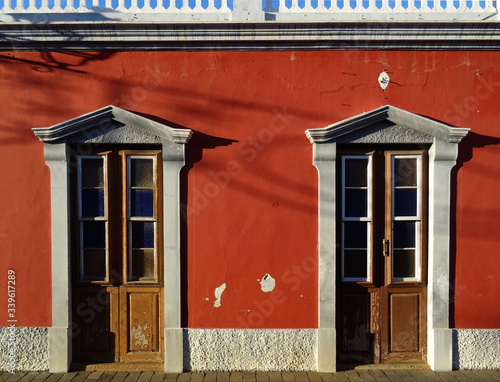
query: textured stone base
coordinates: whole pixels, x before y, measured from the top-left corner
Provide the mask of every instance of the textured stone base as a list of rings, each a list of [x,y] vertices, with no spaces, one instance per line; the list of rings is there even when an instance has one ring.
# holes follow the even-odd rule
[[[49,366],[48,361],[48,328],[28,327],[17,327],[12,330],[6,327],[0,327],[0,370],[10,370],[9,361],[9,350],[13,350],[15,355],[15,370],[22,371],[30,370],[33,371],[39,371],[48,370]],[[9,346],[10,339],[14,339],[15,347]]]
[[[188,371],[202,371],[206,370],[219,371],[241,371],[264,370],[269,371],[316,370],[317,329],[186,329],[184,333],[184,369]]]
[[[500,369],[500,329],[453,329],[453,369]]]
[[[184,371],[252,371],[256,370],[275,371],[316,371],[317,365],[318,329],[184,329]],[[500,329],[453,329],[453,369],[500,369]],[[16,370],[31,370],[36,371],[49,370],[48,342],[49,328],[23,327],[15,327],[15,348]],[[9,370],[9,353],[10,329],[6,327],[0,327],[0,370]]]

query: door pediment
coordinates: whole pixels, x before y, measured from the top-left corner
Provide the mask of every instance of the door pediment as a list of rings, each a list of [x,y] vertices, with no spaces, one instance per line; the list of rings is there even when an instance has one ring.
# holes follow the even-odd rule
[[[165,125],[115,106],[111,105],[49,127],[37,128],[33,129],[35,135],[44,143],[158,143],[167,142],[181,144],[186,144],[192,135],[192,131],[188,129],[180,129]]]
[[[467,133],[470,129],[453,127],[390,105],[386,105],[371,111],[366,112],[322,128],[306,129],[306,134],[311,143],[368,143],[372,144],[383,143],[433,143],[435,139],[457,144]]]

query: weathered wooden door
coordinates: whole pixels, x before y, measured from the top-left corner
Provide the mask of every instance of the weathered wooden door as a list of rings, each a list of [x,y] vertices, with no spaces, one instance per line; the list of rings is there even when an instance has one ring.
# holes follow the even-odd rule
[[[163,359],[163,317],[161,197],[161,160],[159,151],[109,149],[77,157],[75,178],[75,199],[73,278],[73,302],[72,321],[74,360],[89,363],[127,363],[136,362],[161,363]]]
[[[337,254],[338,261],[337,290],[338,312],[337,318],[338,342],[338,362],[351,364],[384,363],[417,363],[426,362],[426,249],[427,245],[426,230],[426,151],[402,151],[373,150],[343,154],[339,164],[341,205],[339,209],[339,220],[338,241],[341,245]]]

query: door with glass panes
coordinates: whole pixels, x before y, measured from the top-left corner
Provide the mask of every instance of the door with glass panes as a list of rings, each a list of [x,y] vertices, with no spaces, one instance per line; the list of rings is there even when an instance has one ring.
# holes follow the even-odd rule
[[[343,153],[339,164],[341,205],[338,209],[338,260],[337,291],[338,311],[337,316],[338,362],[346,364],[393,363],[426,363],[426,251],[427,246],[426,229],[426,183],[427,169],[426,152],[421,150],[371,150]]]
[[[73,304],[72,320],[73,344],[73,360],[77,362],[94,363],[119,362],[145,362],[162,364],[163,358],[163,317],[161,195],[161,159],[159,150],[119,150],[113,148],[90,155],[78,156],[74,182],[74,212],[73,227],[74,235],[72,276]]]

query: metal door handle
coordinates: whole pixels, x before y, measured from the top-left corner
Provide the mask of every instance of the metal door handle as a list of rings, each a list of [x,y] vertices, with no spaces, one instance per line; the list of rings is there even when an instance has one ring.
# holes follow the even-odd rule
[[[383,239],[383,255],[384,257],[389,255],[389,242],[390,244],[389,240]]]

